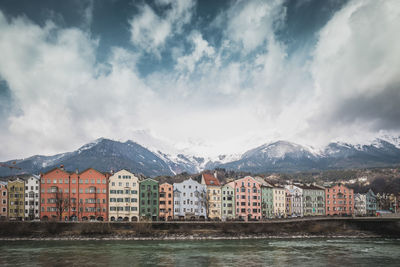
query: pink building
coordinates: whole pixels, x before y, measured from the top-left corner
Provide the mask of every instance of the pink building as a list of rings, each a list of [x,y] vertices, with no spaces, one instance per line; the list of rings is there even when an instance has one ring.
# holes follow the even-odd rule
[[[246,176],[245,178],[239,179],[235,181],[236,206],[236,216],[238,219],[242,219],[246,221],[253,220],[260,220],[262,215],[261,210],[261,184],[252,177]]]

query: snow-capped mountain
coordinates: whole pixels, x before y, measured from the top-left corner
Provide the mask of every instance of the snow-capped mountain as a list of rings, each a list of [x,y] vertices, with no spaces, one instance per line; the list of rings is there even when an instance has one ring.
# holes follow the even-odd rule
[[[354,145],[341,142],[330,143],[325,148],[318,150],[285,141],[280,141],[263,145],[254,149],[245,152],[239,160],[220,165],[218,167],[235,170],[247,171],[255,173],[270,172],[282,172],[305,171],[333,169],[376,167],[387,166],[400,164],[400,150],[397,146],[382,139],[377,139],[368,145]]]
[[[79,148],[75,151],[49,156],[36,155],[26,159],[7,161],[6,165],[14,165],[22,170],[0,167],[0,176],[5,176],[26,173],[36,174],[63,165],[68,170],[73,171],[77,169],[81,171],[89,167],[104,171],[118,170],[124,168],[136,173],[141,173],[147,176],[172,175],[184,172],[191,173],[197,173],[205,169],[224,168],[228,170],[245,171],[254,173],[307,171],[333,169],[379,167],[396,165],[400,164],[400,149],[397,143],[392,143],[385,139],[377,139],[369,144],[351,144],[340,142],[334,142],[319,150],[309,146],[305,146],[285,141],[279,141],[262,145],[242,154],[222,155],[213,158],[190,155],[179,153],[166,153],[156,149],[155,147],[147,148],[133,141],[123,142],[100,138]]]
[[[63,164],[66,170],[73,171],[77,169],[81,171],[87,168],[92,167],[101,171],[107,171],[123,169],[128,169],[136,173],[141,173],[147,176],[169,175],[173,175],[184,171],[189,172],[196,172],[197,170],[190,161],[186,162],[185,160],[175,162],[159,155],[132,141],[122,142],[102,138],[81,147],[75,151],[51,156],[43,156],[39,155],[21,160],[13,160],[5,163],[8,165],[14,165],[22,169],[21,170],[4,168],[0,168],[0,175],[4,176],[22,173],[36,173],[43,172]]]
[[[238,160],[220,165],[219,167],[229,169],[253,172],[260,173],[258,172],[285,171],[291,171],[312,170],[317,168],[316,162],[320,155],[316,154],[306,147],[293,143],[285,141],[279,141],[267,144],[266,144],[250,150],[244,153],[239,160]]]

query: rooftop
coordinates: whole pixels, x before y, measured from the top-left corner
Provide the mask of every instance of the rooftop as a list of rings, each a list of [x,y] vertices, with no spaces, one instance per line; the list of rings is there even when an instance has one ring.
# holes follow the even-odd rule
[[[204,173],[202,176],[202,177],[204,180],[204,184],[206,184],[208,186],[219,186],[221,185],[218,179],[214,176],[210,174]]]

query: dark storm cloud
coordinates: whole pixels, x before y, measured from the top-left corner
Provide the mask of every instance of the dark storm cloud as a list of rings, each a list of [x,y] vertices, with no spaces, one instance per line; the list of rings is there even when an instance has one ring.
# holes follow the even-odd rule
[[[400,130],[400,82],[387,87],[378,93],[370,94],[360,94],[351,98],[344,99],[332,110],[328,111],[328,115],[320,120],[326,122],[325,126],[330,127],[326,124],[336,125],[334,124],[350,125],[354,123],[363,123],[372,125],[373,130],[379,131],[383,129],[390,130]],[[323,110],[321,114],[325,114]]]

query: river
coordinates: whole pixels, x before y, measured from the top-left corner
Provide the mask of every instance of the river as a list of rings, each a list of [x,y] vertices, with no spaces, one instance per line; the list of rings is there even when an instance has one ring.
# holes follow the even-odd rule
[[[143,266],[272,266],[391,266],[400,266],[400,239],[364,238],[311,238],[309,239],[268,239],[246,240],[164,241],[74,241],[0,241],[0,266]]]

